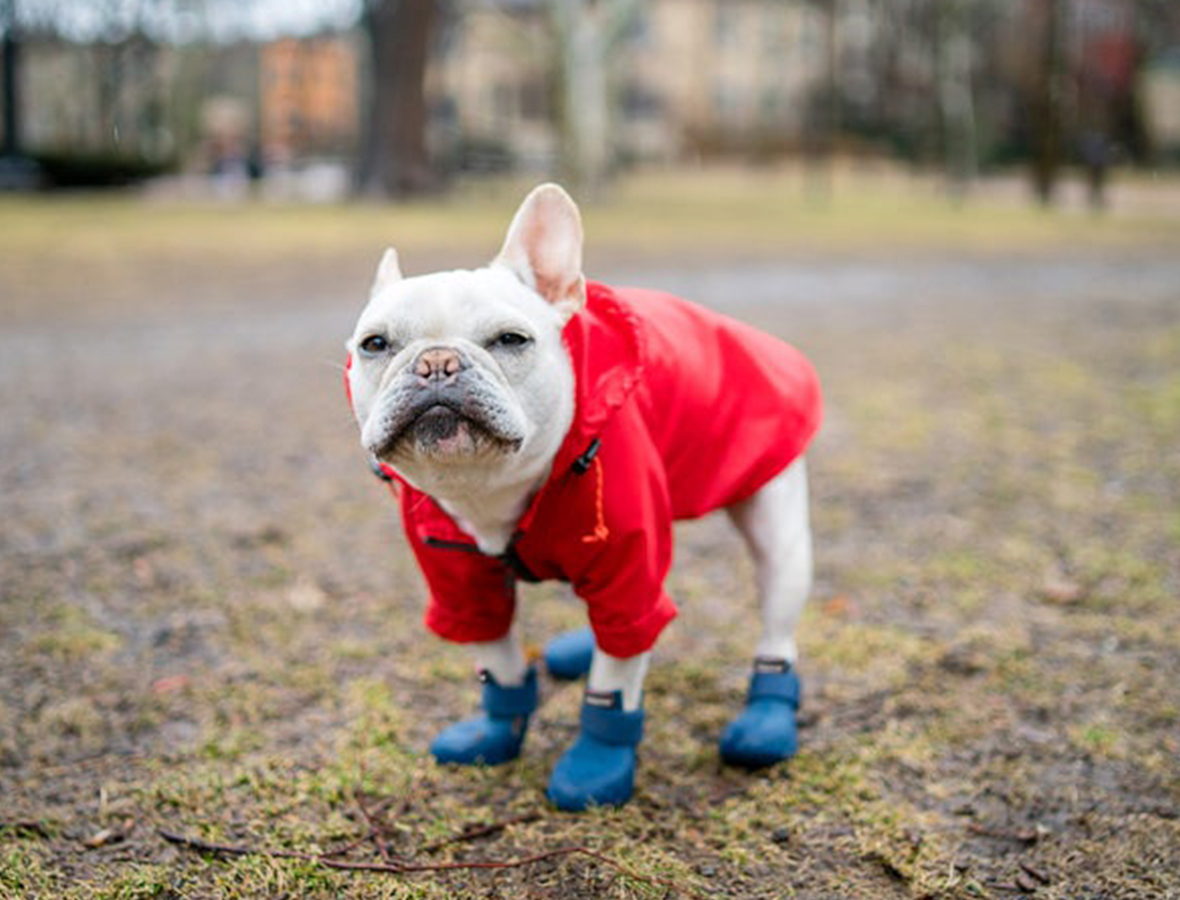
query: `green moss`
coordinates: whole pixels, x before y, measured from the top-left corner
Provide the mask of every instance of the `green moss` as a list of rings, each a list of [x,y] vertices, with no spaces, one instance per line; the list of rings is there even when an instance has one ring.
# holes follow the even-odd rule
[[[107,884],[98,889],[93,895],[96,900],[150,900],[175,896],[173,889],[173,877],[168,867],[156,865],[142,865],[135,864],[123,869]]]
[[[0,900],[21,900],[45,892],[50,883],[50,879],[41,861],[40,857],[28,848],[18,843],[6,845],[0,842]]]
[[[33,652],[46,655],[64,663],[76,663],[112,653],[123,644],[119,635],[98,625],[86,610],[76,606],[62,604],[55,607],[49,616],[46,629],[32,639],[31,648]]]

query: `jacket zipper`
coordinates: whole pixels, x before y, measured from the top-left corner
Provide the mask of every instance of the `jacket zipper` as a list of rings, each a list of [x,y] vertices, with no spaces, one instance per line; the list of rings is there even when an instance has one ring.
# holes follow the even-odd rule
[[[483,553],[477,546],[457,541],[453,541],[427,536],[423,542],[428,546],[435,549],[450,550],[470,553],[483,556],[500,561],[506,565],[514,577],[529,583],[538,583],[542,581],[527,566],[520,557],[514,546],[511,542],[505,552],[495,556]]]
[[[477,546],[463,542],[457,541],[450,541],[429,536],[423,540],[427,546],[437,549],[453,550],[471,553],[479,555],[484,555]]]

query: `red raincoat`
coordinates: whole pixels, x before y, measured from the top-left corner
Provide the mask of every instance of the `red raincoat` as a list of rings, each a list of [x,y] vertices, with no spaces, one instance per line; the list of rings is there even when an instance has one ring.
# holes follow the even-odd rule
[[[801,455],[820,424],[822,403],[815,371],[797,349],[750,327],[665,293],[588,284],[587,306],[568,322],[563,335],[576,375],[576,415],[547,481],[524,514],[507,554],[486,556],[431,498],[397,479],[406,533],[430,589],[425,625],[441,637],[456,642],[493,641],[506,635],[513,619],[516,580],[565,579],[586,603],[598,646],[615,657],[629,657],[650,649],[677,609],[662,587],[672,559],[672,521],[697,517],[749,497]]]

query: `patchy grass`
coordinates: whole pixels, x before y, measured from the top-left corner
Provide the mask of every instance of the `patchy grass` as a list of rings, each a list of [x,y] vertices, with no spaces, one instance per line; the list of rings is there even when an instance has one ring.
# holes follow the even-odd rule
[[[0,203],[7,251],[0,261],[5,316],[23,323],[0,353],[0,479],[7,503],[0,550],[0,898],[640,898],[1165,897],[1180,894],[1180,517],[1180,460],[1176,448],[1180,298],[1001,296],[985,307],[918,300],[883,305],[740,308],[741,315],[804,346],[824,376],[829,422],[811,458],[818,582],[801,631],[805,688],[801,754],[789,764],[753,776],[720,767],[714,742],[741,700],[755,627],[750,569],[721,517],[682,526],[669,591],[684,603],[647,684],[649,727],[634,804],[575,817],[550,811],[542,796],[551,765],[573,736],[579,689],[549,683],[523,759],[496,772],[438,768],[424,752],[433,733],[473,707],[478,692],[465,654],[427,638],[419,623],[423,592],[384,491],[368,479],[331,365],[349,321],[335,312],[335,292],[361,288],[379,244],[405,230],[427,256],[458,252],[441,239],[493,248],[516,190],[405,209],[184,208],[92,199]],[[976,247],[975,230],[1004,229],[988,250],[1055,251],[1074,241],[1116,254],[1136,235],[1091,218],[1050,215],[984,200],[967,215],[893,181],[810,210],[797,180],[726,173],[702,185],[673,177],[626,184],[588,220],[620,243],[662,245],[666,260],[723,238],[715,254],[775,252],[776,241],[861,253],[892,221],[899,235],[870,252]],[[445,869],[406,875],[331,871],[300,858],[205,855],[164,841],[161,829],[216,843],[359,862],[391,858],[431,864],[513,860],[573,846],[605,855],[570,854],[504,870]],[[521,612],[535,641],[581,620],[565,590],[547,585],[525,592]],[[232,318],[220,291],[240,276],[252,302]],[[513,823],[477,840],[447,841],[487,823]],[[760,244],[769,223],[789,213],[801,219]],[[46,313],[39,305],[69,295],[72,306]]]

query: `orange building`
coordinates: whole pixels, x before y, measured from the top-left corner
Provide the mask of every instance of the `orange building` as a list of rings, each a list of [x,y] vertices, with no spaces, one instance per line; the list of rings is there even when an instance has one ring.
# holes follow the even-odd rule
[[[330,35],[308,39],[282,39],[262,46],[260,56],[260,137],[266,158],[279,161],[321,153],[334,154],[350,151],[356,144],[358,128],[357,50],[348,36]]]

